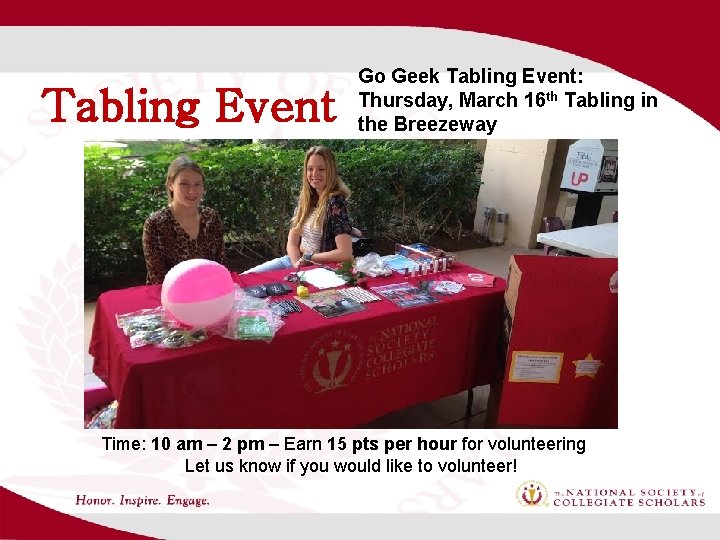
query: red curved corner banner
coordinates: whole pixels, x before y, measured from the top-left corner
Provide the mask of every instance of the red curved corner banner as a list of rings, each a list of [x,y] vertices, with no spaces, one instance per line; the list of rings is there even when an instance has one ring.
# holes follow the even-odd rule
[[[536,2],[531,4],[499,2],[453,1],[424,5],[368,0],[360,7],[320,1],[304,7],[288,0],[277,0],[269,10],[267,3],[208,2],[199,9],[184,8],[175,2],[126,2],[121,6],[79,0],[71,5],[56,2],[48,3],[9,2],[3,8],[0,25],[12,26],[414,26],[464,30],[507,37],[562,50],[604,65],[655,88],[688,107],[716,127],[720,128],[720,109],[717,105],[717,17],[708,12],[708,5],[694,0],[666,6],[608,0],[601,3],[573,2],[562,0],[550,3]]]
[[[119,530],[89,522],[76,517],[64,514],[27,499],[5,488],[0,487],[0,539],[44,540],[51,538],[90,538],[106,540],[152,540],[152,537],[145,536]]]

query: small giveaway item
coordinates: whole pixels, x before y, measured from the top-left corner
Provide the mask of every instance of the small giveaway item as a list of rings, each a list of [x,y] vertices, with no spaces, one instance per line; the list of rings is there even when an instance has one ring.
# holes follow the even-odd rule
[[[452,267],[455,261],[455,255],[422,243],[407,244],[409,245],[395,244],[395,253],[408,258],[420,264],[426,263],[434,264],[435,260],[445,259],[444,268]],[[439,263],[439,265],[444,263]]]
[[[495,279],[494,275],[479,271],[475,272],[469,273],[454,273],[447,275],[447,278],[458,283],[468,286],[477,287],[493,287]]]
[[[286,317],[292,313],[298,313],[302,311],[297,301],[293,300],[280,300],[269,303],[270,308],[274,312],[282,317]]]
[[[236,318],[234,328],[234,337],[237,339],[269,339],[273,337],[274,333],[271,327],[267,316],[267,312],[258,312],[254,314],[248,313],[240,315]]]
[[[283,295],[292,292],[292,288],[282,283],[271,283],[251,286],[243,288],[244,292],[252,296],[259,298],[264,298],[267,296],[272,296]]]
[[[338,292],[343,295],[354,300],[359,303],[365,303],[377,301],[381,301],[381,298],[361,287],[350,287],[343,289],[339,289]]]
[[[245,290],[240,290],[234,306],[229,316],[224,337],[239,340],[261,340],[269,342],[284,324],[279,314],[272,309],[268,298],[257,298],[247,294]]]
[[[454,295],[464,290],[465,288],[462,284],[448,280],[432,280],[428,281],[421,281],[418,286],[423,290],[434,294],[447,295]]]
[[[384,276],[388,276],[392,274],[392,268],[386,264],[378,254],[373,252],[366,255],[355,260],[355,271],[373,277]]]

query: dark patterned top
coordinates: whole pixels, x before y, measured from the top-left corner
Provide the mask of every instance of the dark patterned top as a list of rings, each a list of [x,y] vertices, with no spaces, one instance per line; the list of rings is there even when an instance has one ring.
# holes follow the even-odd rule
[[[331,251],[337,248],[335,237],[342,234],[346,234],[351,235],[352,228],[350,222],[346,199],[341,195],[334,195],[329,198],[327,204],[327,210],[324,228],[321,240],[321,252]]]
[[[143,247],[147,270],[147,284],[162,284],[167,272],[177,264],[183,261],[198,258],[212,260],[227,266],[228,264],[223,237],[223,227],[218,213],[213,209],[206,207],[199,207],[200,219],[199,235],[194,241],[175,219],[171,210],[167,206],[152,214],[145,222],[143,230]]]

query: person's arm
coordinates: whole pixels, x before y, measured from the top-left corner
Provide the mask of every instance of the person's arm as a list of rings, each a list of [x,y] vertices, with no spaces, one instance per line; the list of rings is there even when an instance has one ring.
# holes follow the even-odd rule
[[[327,263],[342,262],[352,260],[353,255],[352,248],[352,239],[351,235],[352,229],[346,202],[343,197],[336,196],[329,199],[328,204],[326,220],[323,232],[323,242],[327,242],[327,235],[334,239],[335,248],[320,252],[314,253],[311,258],[311,262],[316,263]]]
[[[286,249],[287,254],[294,266],[299,262],[298,261],[302,256],[300,249],[300,244],[301,238],[300,233],[296,230],[291,228],[288,235],[288,239]]]
[[[341,234],[336,236],[335,237],[336,249],[325,252],[312,254],[311,262],[320,264],[342,262],[351,260],[353,256],[352,245],[352,239],[350,234]]]
[[[145,223],[143,229],[143,236],[142,240],[146,266],[147,270],[147,284],[162,284],[165,276],[169,269],[166,264],[162,256],[162,243],[160,238],[159,231],[154,223],[149,218]]]

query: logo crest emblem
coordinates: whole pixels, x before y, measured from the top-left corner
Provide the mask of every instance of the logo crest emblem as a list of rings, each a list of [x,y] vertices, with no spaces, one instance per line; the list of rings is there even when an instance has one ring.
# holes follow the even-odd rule
[[[323,335],[314,342],[304,356],[302,367],[302,376],[306,390],[313,393],[320,393],[340,388],[348,385],[354,380],[357,370],[364,358],[364,350],[360,341],[355,335],[342,331],[334,331]]]
[[[545,486],[540,482],[533,480],[520,484],[516,492],[516,497],[519,503],[523,506],[529,507],[544,506],[548,506],[548,492]]]

